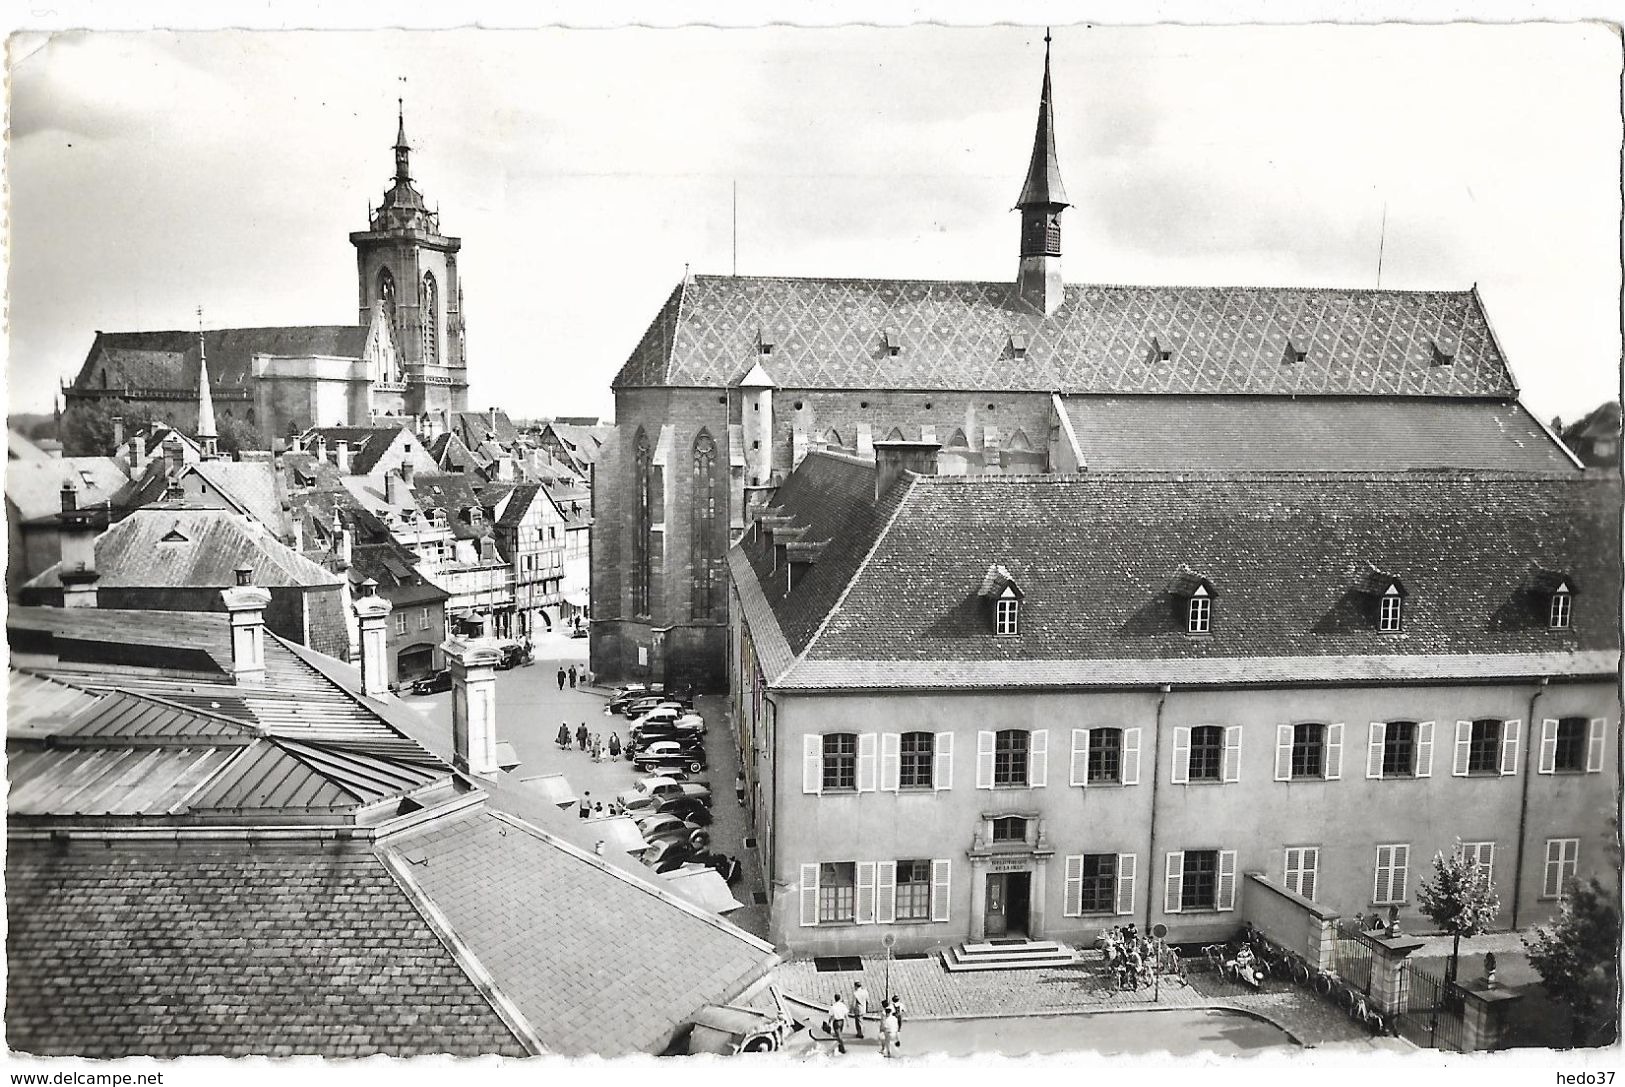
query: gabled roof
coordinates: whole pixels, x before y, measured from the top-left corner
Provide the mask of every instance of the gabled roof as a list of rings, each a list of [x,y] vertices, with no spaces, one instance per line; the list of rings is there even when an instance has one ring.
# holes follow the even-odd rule
[[[61,487],[64,479],[71,479],[78,489],[78,506],[83,508],[112,501],[129,482],[124,469],[114,457],[54,457],[43,460],[8,460],[5,472],[5,496],[16,508],[20,519],[25,522],[54,517],[61,511]]]
[[[760,328],[774,332],[773,376],[781,389],[929,389],[1123,394],[1197,394],[1510,397],[1517,391],[1475,291],[1069,285],[1059,309],[1047,318],[1024,305],[1012,282],[985,282],[693,276],[675,289],[612,384],[617,388],[664,386],[722,388],[738,382],[751,367]],[[1446,333],[1458,343],[1452,363],[1436,362],[1433,340]],[[1151,343],[1160,333],[1181,344],[1166,362],[1155,357]],[[1308,345],[1305,362],[1283,365],[1288,337]],[[883,346],[882,331],[895,328],[902,350],[894,357]],[[1025,333],[1028,348],[1015,358],[1010,333]]]
[[[519,437],[517,429],[506,412],[498,410],[494,412],[494,424],[490,413],[470,411],[452,413],[451,420],[452,432],[457,433],[466,445],[473,448],[492,438],[501,445],[509,445],[517,441]]]
[[[532,508],[538,501],[549,502],[546,490],[538,483],[522,483],[513,487],[496,522],[498,527],[509,528],[521,524]]]
[[[267,461],[231,461],[218,459],[199,462],[188,466],[188,471],[199,475],[243,512],[279,536],[289,532],[289,519],[278,474],[273,464]]]
[[[200,357],[197,331],[172,330],[148,332],[98,332],[74,384],[79,387],[102,387],[101,377],[105,372],[108,387],[198,389]],[[278,357],[326,356],[350,359],[361,358],[367,330],[364,326],[287,326],[215,330],[204,333],[211,381],[216,390],[244,385],[252,373],[252,357],[258,353]]]
[[[8,460],[41,461],[48,459],[48,454],[28,438],[13,428],[7,427]]]

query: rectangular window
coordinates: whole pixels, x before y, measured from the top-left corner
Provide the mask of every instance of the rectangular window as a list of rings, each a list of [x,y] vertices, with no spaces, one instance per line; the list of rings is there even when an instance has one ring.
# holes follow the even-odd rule
[[[418,625],[420,629],[428,629],[430,626],[430,609],[427,607],[420,609]]]
[[[1378,629],[1382,632],[1397,632],[1401,630],[1402,608],[1402,597],[1396,595],[1386,595],[1380,598]]]
[[[1117,872],[1117,855],[1113,853],[1083,855],[1082,863],[1081,913],[1115,913],[1115,895]]]
[[[1020,817],[1002,817],[992,820],[992,841],[997,842],[1025,842],[1027,837],[1027,819]]]
[[[898,860],[896,864],[895,921],[929,921],[931,912],[931,862],[927,860]]]
[[[1011,598],[997,600],[996,605],[996,635],[1018,635],[1019,600]]]
[[[1028,785],[1029,747],[1029,735],[1026,730],[999,730],[995,737],[993,786],[1024,786]]]
[[[1576,877],[1579,840],[1574,838],[1562,839],[1549,839],[1546,843],[1545,870],[1541,897],[1549,899],[1562,897],[1566,892],[1569,881]]]
[[[1302,778],[1323,778],[1325,773],[1325,725],[1316,723],[1302,723],[1294,726],[1291,754],[1291,777],[1295,779]]]
[[[1187,851],[1183,853],[1182,882],[1180,903],[1181,911],[1213,909],[1217,907],[1218,870],[1218,850]]]
[[[1467,752],[1467,774],[1498,774],[1500,766],[1501,738],[1502,721],[1493,719],[1481,719],[1472,722]]]
[[[394,625],[396,634],[403,635],[407,633],[407,618],[405,612],[400,612],[395,615],[395,621]]]
[[[1219,726],[1201,726],[1190,729],[1189,781],[1220,781],[1221,777],[1224,743],[1224,729]]]
[[[1318,847],[1290,847],[1285,850],[1285,865],[1284,882],[1287,889],[1310,900],[1314,900],[1318,876]]]
[[[1190,598],[1188,609],[1188,632],[1194,634],[1208,633],[1210,629],[1211,611],[1211,600],[1203,595]]]
[[[1587,739],[1588,721],[1583,718],[1562,718],[1557,724],[1555,739],[1554,770],[1558,772],[1584,772],[1587,767]]]
[[[1405,903],[1407,893],[1409,844],[1378,845],[1372,902],[1377,905],[1396,905]]]
[[[822,784],[825,791],[855,790],[857,786],[857,772],[858,740],[856,734],[825,734],[822,739]]]
[[[1456,851],[1459,857],[1464,857],[1474,864],[1479,876],[1487,886],[1493,887],[1494,842],[1463,842],[1458,844]]]
[[[1114,728],[1096,728],[1089,731],[1088,764],[1088,783],[1120,783],[1122,779],[1122,758],[1123,736],[1122,730]]]
[[[902,734],[900,740],[900,755],[898,787],[905,789],[929,789],[933,787],[933,764],[935,753],[935,734],[926,732],[908,732]]]
[[[1572,598],[1570,594],[1559,592],[1552,595],[1550,603],[1549,616],[1549,625],[1551,629],[1569,629],[1571,620]]]
[[[843,922],[853,922],[856,916],[856,865],[850,862],[819,865],[818,891],[819,896],[818,923]]]
[[[1407,721],[1387,721],[1382,752],[1382,777],[1410,777],[1414,775],[1415,767],[1416,723]]]

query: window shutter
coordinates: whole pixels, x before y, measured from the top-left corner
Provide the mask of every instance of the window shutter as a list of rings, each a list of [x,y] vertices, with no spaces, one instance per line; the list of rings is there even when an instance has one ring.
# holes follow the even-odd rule
[[[1329,724],[1326,739],[1325,766],[1325,780],[1340,780],[1341,776],[1344,723],[1340,722]]]
[[[1557,719],[1542,719],[1541,736],[1537,772],[1541,774],[1551,774],[1555,772],[1555,759],[1557,739],[1558,723]]]
[[[1372,900],[1374,904],[1384,904],[1390,901],[1390,894],[1392,863],[1392,847],[1378,845],[1373,887]]]
[[[933,789],[939,791],[950,789],[952,780],[953,750],[954,733],[950,732],[938,732],[935,737],[935,761],[933,779]]]
[[[1070,780],[1071,786],[1087,786],[1087,764],[1089,729],[1072,729],[1072,740]]]
[[[1290,848],[1284,850],[1283,886],[1288,890],[1298,894],[1299,880],[1299,858],[1301,850]]]
[[[1084,858],[1080,855],[1072,855],[1065,858],[1065,878],[1063,912],[1066,917],[1081,916],[1081,898],[1082,866]]]
[[[1275,756],[1275,781],[1290,781],[1291,771],[1291,758],[1294,734],[1294,727],[1289,724],[1282,724],[1277,726],[1277,744]]]
[[[1414,777],[1422,778],[1431,777],[1433,762],[1435,721],[1426,721],[1417,725],[1416,737]]]
[[[1561,840],[1547,840],[1546,849],[1545,869],[1542,892],[1543,897],[1550,898],[1556,898],[1560,891],[1560,859],[1563,844]]]
[[[865,733],[858,735],[857,773],[856,777],[857,791],[862,792],[876,791],[877,779],[877,733]]]
[[[1219,867],[1217,889],[1217,909],[1223,911],[1233,910],[1235,902],[1236,870],[1237,852],[1228,850],[1219,852]]]
[[[1457,720],[1456,725],[1454,756],[1452,772],[1453,776],[1466,776],[1468,772],[1470,744],[1472,725],[1469,721]]]
[[[990,731],[978,731],[976,785],[977,789],[992,789],[993,783],[995,733]]]
[[[806,735],[804,741],[803,794],[820,794],[822,787],[822,736]]]
[[[1521,719],[1506,720],[1502,725],[1501,746],[1500,773],[1504,776],[1516,775],[1521,733]]]
[[[817,924],[818,916],[819,882],[819,866],[815,864],[801,864],[800,869],[800,926],[813,926]]]
[[[1318,848],[1305,848],[1300,851],[1300,877],[1298,894],[1307,899],[1314,900],[1318,873]]]
[[[876,864],[876,922],[883,924],[895,923],[896,861],[887,861]]]
[[[1608,722],[1606,718],[1597,718],[1590,721],[1588,742],[1587,771],[1591,773],[1602,772],[1605,750],[1605,737]]]
[[[1242,726],[1230,726],[1225,729],[1225,746],[1223,754],[1222,778],[1224,782],[1239,782],[1240,767],[1239,762]]]
[[[934,859],[932,863],[932,921],[949,921],[949,903],[951,864],[949,859]]]
[[[898,791],[900,778],[900,734],[888,732],[881,735],[880,787],[882,791]]]
[[[1494,843],[1490,842],[1478,843],[1475,863],[1483,870],[1486,884],[1492,888],[1494,884]]]
[[[1183,851],[1173,851],[1166,854],[1165,877],[1165,894],[1164,913],[1169,914],[1181,912],[1183,868]]]
[[[1174,732],[1174,740],[1172,752],[1171,782],[1176,783],[1188,783],[1191,729],[1187,727],[1175,727]]]
[[[1367,777],[1371,779],[1380,779],[1383,775],[1383,767],[1386,723],[1374,721],[1370,723],[1368,737],[1368,754]]]
[[[1392,889],[1394,901],[1403,902],[1406,897],[1408,878],[1408,855],[1410,846],[1406,844],[1392,847],[1393,855]]]
[[[1137,855],[1132,853],[1117,854],[1116,905],[1116,913],[1120,915],[1132,915],[1137,868]]]
[[[1043,787],[1047,785],[1047,752],[1049,729],[1037,729],[1031,731],[1030,736],[1028,781],[1030,787]]]
[[[876,878],[876,862],[859,862],[856,866],[856,891],[855,922],[861,924],[873,923],[875,918]]]
[[[1135,727],[1123,729],[1122,760],[1122,784],[1126,786],[1139,784],[1141,728]]]

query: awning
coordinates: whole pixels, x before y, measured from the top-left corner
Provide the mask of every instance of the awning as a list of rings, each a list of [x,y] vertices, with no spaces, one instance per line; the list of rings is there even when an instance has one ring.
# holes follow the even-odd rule
[[[649,846],[630,817],[614,816],[587,820],[583,824],[589,836],[595,836],[604,842],[606,851],[619,851],[629,853],[640,853]]]
[[[553,773],[522,778],[520,783],[547,802],[562,807],[568,807],[576,803],[577,798],[563,774]]]
[[[707,866],[690,864],[663,874],[662,878],[668,882],[668,888],[709,912],[724,914],[733,910],[744,908],[744,904],[734,898],[725,880],[713,869]]]

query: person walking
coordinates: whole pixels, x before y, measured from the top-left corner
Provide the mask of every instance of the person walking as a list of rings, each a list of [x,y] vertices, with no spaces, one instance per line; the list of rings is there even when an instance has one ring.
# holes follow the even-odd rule
[[[852,994],[851,1007],[855,1028],[855,1037],[860,1040],[865,1038],[863,1021],[868,1011],[869,995],[861,980],[855,986]]]
[[[576,732],[576,737],[580,751],[587,751],[588,733],[584,721],[579,726]]]
[[[889,1001],[885,1001],[882,1006],[882,1015],[880,1023],[880,1051],[883,1058],[891,1059],[895,1056],[894,1049],[897,1044],[897,1037],[899,1029],[898,1021]]]
[[[846,1049],[844,1042],[843,1035],[849,1008],[838,991],[828,1010],[828,1020],[831,1033],[836,1043],[838,1053],[845,1055]]]
[[[610,756],[612,760],[619,758],[621,751],[621,744],[617,733],[612,732],[609,742],[609,748]]]
[[[566,673],[563,667],[560,667],[557,671],[557,681],[559,690],[562,691],[564,688],[566,680]]]
[[[572,689],[576,688],[578,676],[576,667],[572,664],[568,670],[568,675],[569,685]]]
[[[895,1044],[899,1049],[902,1045],[901,1038],[901,1029],[904,1022],[904,1010],[902,1002],[896,994],[892,994],[890,1002],[893,1015],[896,1020]]]
[[[591,810],[590,791],[583,794],[579,807],[579,818],[583,820],[588,819],[591,814]]]
[[[567,750],[571,745],[571,736],[566,722],[561,724],[556,742],[562,749]]]

